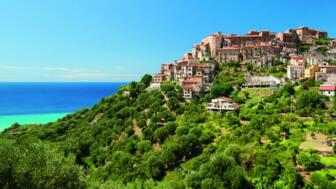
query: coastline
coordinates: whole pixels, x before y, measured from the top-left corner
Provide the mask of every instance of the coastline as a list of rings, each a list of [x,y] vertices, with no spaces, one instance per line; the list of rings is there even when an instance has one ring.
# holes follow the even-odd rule
[[[11,115],[0,115],[0,132],[7,128],[9,128],[12,124],[17,123],[22,124],[20,125],[31,124],[43,124],[51,122],[56,121],[61,118],[65,116],[70,113],[45,113],[41,114],[31,114]]]

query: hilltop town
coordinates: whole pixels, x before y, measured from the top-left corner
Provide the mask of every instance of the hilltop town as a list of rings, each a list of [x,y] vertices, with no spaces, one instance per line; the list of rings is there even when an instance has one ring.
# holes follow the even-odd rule
[[[240,87],[275,87],[280,85],[286,81],[295,81],[306,78],[314,78],[315,80],[325,82],[320,88],[322,94],[332,96],[335,94],[336,86],[334,82],[336,81],[336,67],[335,63],[336,55],[336,39],[328,38],[328,32],[306,27],[301,27],[294,29],[290,29],[284,32],[277,33],[265,30],[261,31],[252,30],[245,35],[215,33],[204,38],[200,43],[193,46],[191,52],[185,52],[182,58],[166,64],[162,64],[160,72],[153,75],[153,80],[149,88],[152,89],[159,89],[162,83],[166,81],[174,81],[180,84],[183,89],[183,95],[185,99],[190,99],[202,93],[207,92],[211,89],[216,65],[221,65],[231,63],[239,63],[255,67],[266,68],[270,68],[281,64],[286,66],[287,73],[280,75],[252,75],[246,71],[244,74],[245,83]]]

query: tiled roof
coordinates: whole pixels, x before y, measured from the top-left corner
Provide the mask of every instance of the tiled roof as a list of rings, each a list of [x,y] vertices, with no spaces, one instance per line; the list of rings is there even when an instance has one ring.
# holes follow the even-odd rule
[[[220,99],[224,99],[229,101],[231,102],[234,101],[230,98],[226,97],[220,97]]]
[[[192,79],[186,79],[181,82],[183,83],[197,83],[199,82]],[[193,76],[196,77],[198,76]]]
[[[191,85],[185,85],[181,87],[184,89],[193,89],[193,86]]]
[[[292,59],[299,60],[303,60],[305,58],[301,56],[293,56]]]
[[[192,79],[186,79],[188,80],[184,80],[181,82],[186,83],[194,83],[196,82]]]
[[[323,85],[319,87],[319,90],[322,91],[336,91],[336,86],[334,85]]]

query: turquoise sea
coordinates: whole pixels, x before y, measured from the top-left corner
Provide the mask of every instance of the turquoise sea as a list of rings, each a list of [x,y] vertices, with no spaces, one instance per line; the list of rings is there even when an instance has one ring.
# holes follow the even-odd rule
[[[23,124],[40,123],[46,123],[51,122],[63,117],[67,114],[81,109],[87,107],[89,108],[100,101],[100,99],[113,94],[122,86],[127,85],[127,82],[97,83],[68,83],[0,83],[0,131],[10,126],[15,123]]]

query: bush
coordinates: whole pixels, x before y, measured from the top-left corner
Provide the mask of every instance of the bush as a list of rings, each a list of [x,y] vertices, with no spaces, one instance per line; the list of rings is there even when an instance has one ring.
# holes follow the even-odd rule
[[[144,85],[144,88],[147,88],[150,84],[152,80],[152,76],[148,74],[145,74],[142,78],[140,82],[141,83]]]
[[[148,140],[143,140],[137,143],[137,149],[140,153],[144,153],[150,151],[151,149],[151,142]]]
[[[301,115],[309,115],[319,109],[325,108],[325,105],[323,101],[322,102],[322,97],[318,92],[314,91],[303,91],[299,96],[295,105],[298,113]]]
[[[299,164],[304,165],[305,169],[308,171],[312,171],[321,169],[323,166],[322,162],[321,164],[321,159],[319,154],[315,153],[303,152],[302,150],[296,157],[298,165]]]
[[[169,136],[169,131],[167,127],[161,127],[157,129],[156,129],[154,133],[154,135],[157,141],[160,141],[158,142],[163,143],[165,139]]]
[[[226,96],[230,96],[230,95],[233,90],[231,83],[227,82],[225,83],[214,83],[213,87],[211,89],[211,93],[213,96],[214,97]]]

